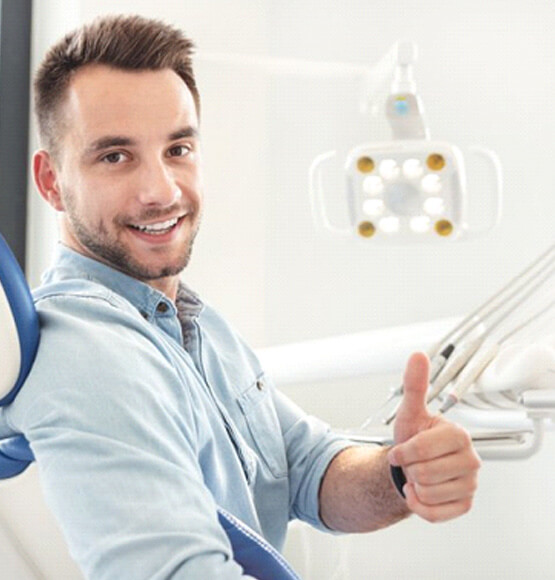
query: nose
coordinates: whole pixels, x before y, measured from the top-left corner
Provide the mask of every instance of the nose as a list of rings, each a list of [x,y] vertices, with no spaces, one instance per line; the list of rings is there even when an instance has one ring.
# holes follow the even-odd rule
[[[176,202],[182,195],[181,190],[177,183],[172,171],[161,161],[156,161],[148,164],[144,164],[143,171],[140,173],[138,187],[138,197],[141,204],[148,206],[157,206],[164,207],[169,206]]]

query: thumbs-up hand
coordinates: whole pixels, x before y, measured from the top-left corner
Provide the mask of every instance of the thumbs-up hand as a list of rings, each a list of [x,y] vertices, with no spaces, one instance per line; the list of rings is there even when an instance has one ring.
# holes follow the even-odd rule
[[[465,430],[439,416],[430,414],[426,406],[426,394],[428,386],[429,364],[427,356],[422,353],[415,353],[410,358],[405,371],[403,398],[394,425],[394,446],[387,455],[391,465],[401,467],[408,481],[403,488],[408,508],[423,518],[432,522],[448,520],[466,513],[470,509],[477,484],[477,472],[481,464],[480,460],[472,445],[471,438]]]

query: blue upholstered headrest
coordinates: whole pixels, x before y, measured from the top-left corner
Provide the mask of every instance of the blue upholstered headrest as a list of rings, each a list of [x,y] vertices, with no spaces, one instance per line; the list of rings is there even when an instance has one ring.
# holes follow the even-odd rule
[[[39,327],[38,318],[29,289],[22,271],[15,257],[3,237],[0,235],[0,351],[3,355],[3,369],[0,375],[0,406],[8,404],[12,401],[21,387],[30,370],[37,351],[39,340]]]
[[[0,407],[12,402],[23,384],[32,366],[39,343],[39,327],[38,318],[28,286],[23,273],[15,257],[3,237],[0,234],[0,351],[2,363],[0,374]],[[0,441],[0,479],[12,477],[24,471],[35,458],[24,435],[16,435]]]

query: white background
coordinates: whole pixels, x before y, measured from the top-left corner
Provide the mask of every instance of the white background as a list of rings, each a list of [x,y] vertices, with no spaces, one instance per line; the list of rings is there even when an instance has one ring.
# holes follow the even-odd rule
[[[555,8],[549,0],[516,1],[386,0],[333,2],[329,0],[237,1],[118,1],[117,12],[135,12],[164,19],[183,28],[199,46],[197,72],[202,100],[202,129],[206,184],[205,218],[185,280],[230,319],[253,346],[258,347],[464,314],[479,304],[553,242],[555,121],[553,113]],[[358,110],[361,82],[356,76],[301,76],[292,72],[274,73],[240,62],[226,66],[201,60],[202,53],[220,52],[374,66],[398,39],[411,39],[420,47],[416,76],[433,137],[466,146],[478,143],[496,150],[504,166],[505,206],[501,226],[483,239],[446,245],[374,246],[331,236],[313,228],[307,189],[308,166],[318,153],[387,137],[383,121],[362,117]],[[551,434],[543,450],[530,461],[485,463],[474,510],[461,520],[434,526],[414,518],[382,532],[360,537],[330,537],[295,527],[285,552],[304,578],[516,579],[554,577],[555,502],[553,496],[555,437]],[[65,554],[61,540],[38,494],[34,470],[0,488],[0,511],[41,570],[25,576],[8,540],[0,539],[0,557],[15,568],[1,578],[80,578]],[[344,383],[287,387],[287,393],[309,410],[339,427],[358,425],[377,404],[396,377],[376,377]],[[64,1],[36,2],[34,29],[34,56],[36,63],[50,43],[83,20],[115,10],[113,0]],[[36,285],[57,234],[52,216],[30,187],[29,279]],[[475,189],[472,218],[483,224],[488,204]]]

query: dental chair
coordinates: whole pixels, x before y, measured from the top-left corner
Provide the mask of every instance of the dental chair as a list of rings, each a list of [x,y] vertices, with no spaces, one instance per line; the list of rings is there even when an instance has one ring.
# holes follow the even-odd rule
[[[31,368],[39,345],[40,331],[39,319],[34,307],[34,303],[23,273],[4,238],[0,234],[0,353],[2,353],[3,368],[0,374],[0,406],[7,406],[15,399]],[[260,580],[300,580],[279,552],[254,531],[223,508],[218,508],[218,516],[220,524],[225,531],[231,544],[235,560],[243,567],[244,573]],[[11,478],[23,472],[35,459],[29,444],[23,435],[0,439],[0,479]]]

